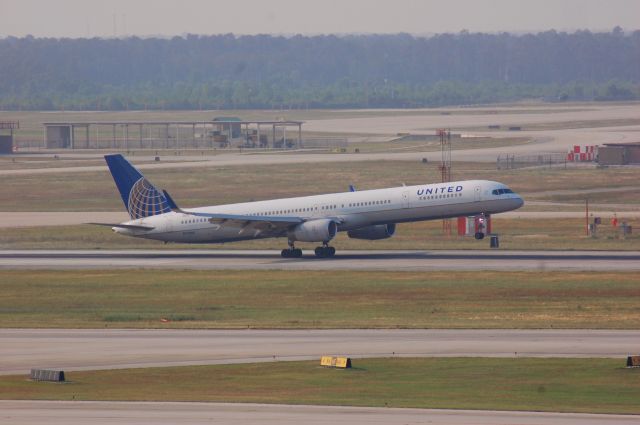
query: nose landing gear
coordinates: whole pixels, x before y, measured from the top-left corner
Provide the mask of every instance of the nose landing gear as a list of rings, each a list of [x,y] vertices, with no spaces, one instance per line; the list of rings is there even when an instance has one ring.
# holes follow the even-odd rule
[[[475,217],[475,225],[476,231],[474,235],[476,240],[481,240],[486,236],[487,230],[490,234],[490,216],[483,213]]]

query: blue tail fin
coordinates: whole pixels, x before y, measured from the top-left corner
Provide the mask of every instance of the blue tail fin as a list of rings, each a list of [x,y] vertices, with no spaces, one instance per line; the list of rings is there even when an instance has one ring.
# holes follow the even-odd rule
[[[120,154],[106,155],[105,159],[127,210],[131,218],[136,219],[166,213],[171,211],[169,204],[165,196],[159,191],[134,167]]]

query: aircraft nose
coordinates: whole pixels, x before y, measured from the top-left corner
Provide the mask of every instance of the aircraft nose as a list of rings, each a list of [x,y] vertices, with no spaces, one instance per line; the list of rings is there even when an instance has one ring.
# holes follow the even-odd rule
[[[518,196],[514,199],[515,204],[515,208],[519,208],[523,206],[524,205],[524,201],[522,197]]]

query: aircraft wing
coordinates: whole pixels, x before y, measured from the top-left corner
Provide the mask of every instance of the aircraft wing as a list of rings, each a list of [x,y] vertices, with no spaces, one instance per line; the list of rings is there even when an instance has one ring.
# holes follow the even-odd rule
[[[210,223],[216,223],[222,225],[233,225],[241,228],[240,233],[247,231],[252,231],[257,234],[266,232],[273,235],[283,235],[291,228],[305,221],[303,218],[294,216],[288,217],[272,217],[266,216],[244,215],[194,212],[179,208],[168,193],[163,190],[163,192],[168,201],[170,208],[175,212],[200,217],[207,218]]]
[[[207,218],[210,223],[216,223],[222,226],[229,225],[241,228],[239,234],[250,232],[254,232],[254,236],[264,233],[274,236],[285,236],[288,231],[293,227],[305,221],[305,220],[299,217],[271,217],[244,215],[222,214],[215,214],[192,212],[181,210],[180,213]]]

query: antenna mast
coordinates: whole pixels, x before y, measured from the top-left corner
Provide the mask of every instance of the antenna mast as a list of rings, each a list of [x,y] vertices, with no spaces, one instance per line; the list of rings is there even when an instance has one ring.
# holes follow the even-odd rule
[[[439,166],[441,173],[441,182],[451,182],[451,134],[450,129],[437,129],[437,134],[440,138],[441,150],[441,162]],[[451,223],[450,219],[443,219],[443,234],[447,236],[451,236]]]

